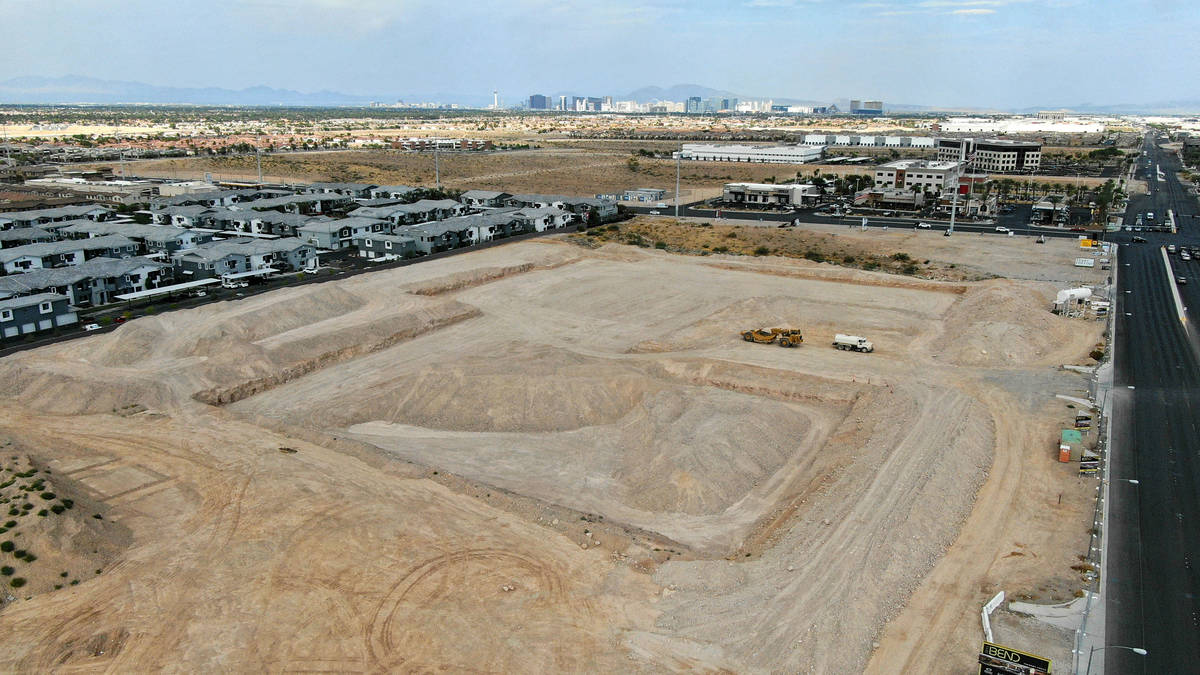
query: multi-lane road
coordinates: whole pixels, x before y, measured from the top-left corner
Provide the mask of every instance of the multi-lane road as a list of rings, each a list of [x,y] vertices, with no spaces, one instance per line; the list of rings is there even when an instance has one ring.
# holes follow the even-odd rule
[[[1149,193],[1131,200],[1128,211],[1130,222],[1135,214],[1151,212],[1160,220],[1172,209],[1178,218],[1179,234],[1138,233],[1149,241],[1119,247],[1113,402],[1113,433],[1110,445],[1108,547],[1106,571],[1104,651],[1095,655],[1106,673],[1200,673],[1200,334],[1200,261],[1187,262],[1170,255],[1170,270],[1163,261],[1162,247],[1168,244],[1200,246],[1196,201],[1174,177],[1180,161],[1148,139],[1137,169],[1138,177],[1148,179]],[[1108,237],[1119,242],[1133,239],[1125,231]],[[1138,647],[1148,651],[1144,657],[1121,647]],[[1177,276],[1186,276],[1191,283],[1178,285]]]

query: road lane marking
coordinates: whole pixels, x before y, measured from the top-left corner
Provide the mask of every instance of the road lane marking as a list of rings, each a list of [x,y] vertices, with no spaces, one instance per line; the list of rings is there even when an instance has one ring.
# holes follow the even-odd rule
[[[1178,316],[1185,329],[1185,332],[1189,332],[1185,310],[1178,290],[1168,254],[1165,247],[1159,247],[1166,270],[1168,283],[1173,299],[1177,309]]]

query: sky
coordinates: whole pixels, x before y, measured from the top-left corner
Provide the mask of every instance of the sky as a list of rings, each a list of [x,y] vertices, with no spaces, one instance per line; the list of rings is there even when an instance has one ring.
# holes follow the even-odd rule
[[[241,88],[260,85],[309,92],[328,90],[391,99],[441,93],[488,95],[496,88],[508,104],[538,92],[620,97],[640,87],[690,83],[733,92],[744,97],[804,99],[825,102],[847,98],[880,99],[887,103],[1010,109],[1031,106],[1143,103],[1200,98],[1200,5],[1190,0],[652,0],[123,0],[0,0],[0,77],[76,75],[175,86]]]

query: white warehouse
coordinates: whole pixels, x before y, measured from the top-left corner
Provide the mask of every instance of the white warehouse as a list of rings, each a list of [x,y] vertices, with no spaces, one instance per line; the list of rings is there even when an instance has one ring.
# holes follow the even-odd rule
[[[824,148],[819,146],[791,145],[771,146],[694,144],[684,144],[677,156],[682,159],[708,161],[774,163],[802,164],[819,160],[822,156]]]

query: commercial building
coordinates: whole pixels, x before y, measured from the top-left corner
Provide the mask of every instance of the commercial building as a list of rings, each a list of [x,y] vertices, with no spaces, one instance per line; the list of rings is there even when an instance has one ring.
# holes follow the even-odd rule
[[[919,186],[922,192],[938,193],[955,188],[958,184],[962,171],[963,164],[955,161],[898,160],[876,167],[873,186],[877,189],[896,189],[904,191],[912,191]]]
[[[538,94],[530,95],[528,107],[531,110],[548,110],[550,107],[550,98],[546,96]]]
[[[850,113],[857,115],[882,115],[883,111],[883,105],[882,101],[872,101],[850,100]]]
[[[805,134],[804,145],[816,146],[873,147],[927,149],[936,147],[936,139],[932,137],[856,135],[810,134]]]
[[[943,161],[956,161],[966,156],[972,169],[992,173],[1035,173],[1040,166],[1042,143],[1029,141],[989,139],[985,140],[970,138],[940,138],[937,142],[937,158]]]
[[[724,185],[722,200],[728,204],[767,206],[799,206],[817,203],[822,195],[822,190],[814,185],[804,184],[769,184],[747,183],[733,183]]]
[[[1044,119],[1037,117],[1023,117],[981,118],[961,117],[951,118],[937,125],[942,133],[1010,134],[1021,133],[1038,134],[1061,133],[1103,133],[1106,128],[1105,122],[1086,118],[1068,117],[1061,119]]]
[[[821,146],[791,145],[771,146],[684,144],[678,155],[681,159],[707,161],[747,162],[800,164],[812,162],[820,159],[825,148]]]

